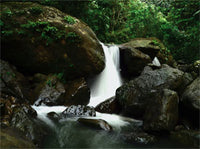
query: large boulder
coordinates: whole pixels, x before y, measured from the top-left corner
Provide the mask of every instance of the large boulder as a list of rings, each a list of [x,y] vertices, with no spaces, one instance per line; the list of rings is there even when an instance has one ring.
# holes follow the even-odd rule
[[[50,131],[49,127],[43,122],[38,119],[37,118],[37,114],[35,110],[33,109],[28,105],[19,105],[21,106],[17,106],[13,109],[13,113],[11,121],[11,127],[15,128],[19,130],[24,133],[26,137],[30,140],[37,146],[41,146],[46,135],[47,136],[50,132],[48,131]]]
[[[116,100],[118,101],[122,108],[122,112],[126,115],[130,115],[134,117],[141,118],[142,118],[144,113],[149,96],[151,94],[152,90],[156,90],[169,89],[177,91],[182,84],[182,77],[184,73],[181,71],[164,64],[161,69],[152,70],[152,68],[148,66],[145,67],[144,70],[140,76],[118,88],[116,92]]]
[[[130,47],[126,45],[121,45],[120,47],[119,45],[120,53],[120,66],[122,70],[122,74],[128,77],[138,75],[142,72],[143,68],[149,63],[151,62],[151,58],[149,56],[138,50],[133,47]]]
[[[1,50],[2,58],[7,60],[23,71],[31,73],[40,72],[42,73],[59,72],[65,69],[68,79],[96,74],[102,71],[104,67],[104,56],[102,47],[94,33],[86,24],[79,20],[64,13],[53,7],[43,6],[36,3],[26,2],[5,2],[1,4],[1,26],[2,35],[1,38]]]
[[[196,111],[200,112],[200,77],[199,77],[193,81],[185,90],[182,96],[181,100],[184,104],[187,107],[194,110],[195,111]]]
[[[9,64],[9,63],[2,60],[0,60],[0,92],[2,93],[16,97],[19,99],[22,99],[18,102],[27,102],[27,101],[32,99],[30,92],[30,88],[29,84],[27,80],[22,74],[17,71],[15,67]]]
[[[166,89],[161,90],[163,91],[159,91],[155,90],[154,94],[153,92],[147,104],[144,116],[144,129],[147,131],[168,131],[173,130],[178,121],[178,108],[179,98],[176,92]]]
[[[148,38],[136,38],[126,43],[119,45],[120,53],[120,60],[122,71],[124,74],[129,76],[136,75],[140,74],[140,73],[147,64],[148,63],[150,63],[156,56],[162,65],[163,64],[165,63],[171,66],[173,66],[176,64],[171,54],[159,39],[152,37]]]
[[[136,49],[150,56],[152,60],[156,55],[157,55],[160,50],[160,49],[159,45],[154,42],[158,40],[155,38],[136,38],[128,42],[121,45],[123,47],[128,47]]]

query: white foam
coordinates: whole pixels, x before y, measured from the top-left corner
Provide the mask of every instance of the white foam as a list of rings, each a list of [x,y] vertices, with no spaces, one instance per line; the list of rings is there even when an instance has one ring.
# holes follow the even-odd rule
[[[37,117],[49,125],[49,126],[54,127],[55,127],[54,123],[47,117],[47,114],[50,112],[54,112],[59,113],[63,112],[66,108],[65,106],[54,106],[50,107],[46,106],[34,106],[33,104],[32,108],[36,110],[37,114]]]

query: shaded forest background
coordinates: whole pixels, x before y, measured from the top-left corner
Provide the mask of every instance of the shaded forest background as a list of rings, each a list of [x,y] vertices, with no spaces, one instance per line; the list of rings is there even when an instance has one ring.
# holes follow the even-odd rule
[[[55,0],[42,0],[38,1],[36,0],[32,2],[37,2],[41,4],[55,7],[59,9],[64,12],[76,17],[81,20],[87,23],[93,30],[96,34],[100,41],[107,43],[113,43],[118,44],[127,42],[134,38],[145,37],[156,37],[162,41],[170,52],[171,52],[176,60],[182,60],[188,63],[190,63],[198,59],[199,59],[200,55],[199,51],[200,43],[199,37],[200,33],[200,18],[199,20],[200,12],[200,0],[69,0],[71,1],[65,0],[61,1]],[[29,0],[22,0],[27,1]]]

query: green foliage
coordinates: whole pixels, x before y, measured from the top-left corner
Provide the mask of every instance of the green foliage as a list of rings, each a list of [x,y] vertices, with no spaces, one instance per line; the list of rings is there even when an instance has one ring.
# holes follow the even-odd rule
[[[0,20],[0,26],[4,26],[4,24],[2,20]]]
[[[9,36],[13,35],[13,31],[11,30],[5,30],[1,31],[2,35],[5,36]]]
[[[53,84],[51,79],[50,79],[46,81],[46,83],[49,87],[53,87]]]
[[[65,84],[66,82],[65,76],[66,78],[65,73],[64,71],[61,72],[53,75],[57,77],[55,78],[58,78],[61,82]]]
[[[28,10],[32,13],[30,14],[37,15],[38,15],[42,13],[44,11],[40,8],[42,7],[33,7],[30,9]]]
[[[63,31],[58,29],[54,26],[51,26],[50,23],[46,22],[42,22],[38,21],[36,22],[28,21],[28,23],[26,24],[22,24],[21,27],[28,30],[26,31],[28,32],[32,31],[33,33],[35,32],[40,34],[41,39],[47,40],[46,45],[48,45],[53,42],[60,39],[65,39],[67,42],[67,44],[75,43],[79,43],[81,40],[79,36],[75,33],[74,32],[70,32],[67,34]],[[20,32],[24,33],[23,31]],[[31,36],[31,34],[28,35]]]
[[[160,46],[159,42],[156,40],[152,40],[152,43],[156,46]]]
[[[67,43],[71,44],[72,43],[76,43],[77,44],[81,42],[81,40],[80,35],[79,37],[76,33],[72,32],[69,32],[66,36]]]
[[[76,23],[76,21],[73,17],[69,16],[65,16],[64,19],[66,22],[67,23],[72,25]]]
[[[2,16],[11,17],[13,14],[11,10],[9,9],[5,9],[7,10],[2,11]]]

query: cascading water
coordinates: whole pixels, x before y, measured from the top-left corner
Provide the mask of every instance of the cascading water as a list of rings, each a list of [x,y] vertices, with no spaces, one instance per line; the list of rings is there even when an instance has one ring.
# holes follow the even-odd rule
[[[115,135],[111,135],[104,131],[99,132],[89,128],[86,128],[76,122],[77,118],[71,118],[69,117],[65,119],[61,119],[60,121],[56,123],[52,121],[47,117],[47,113],[52,112],[60,113],[64,111],[66,107],[64,106],[57,106],[49,107],[44,105],[39,107],[34,105],[35,106],[31,106],[36,110],[38,114],[38,118],[44,121],[49,125],[55,130],[55,138],[51,137],[47,138],[47,143],[45,147],[50,147],[56,143],[51,144],[52,139],[58,138],[57,146],[62,147],[80,147],[95,148],[100,145],[98,144],[103,141],[105,143],[101,143],[101,147],[116,147],[123,144],[120,139],[119,135],[121,130],[127,128],[128,125],[133,122],[139,123],[134,120],[130,118],[126,118],[118,115],[112,114],[103,114],[96,111],[96,117],[84,117],[87,118],[98,119],[102,119],[106,121],[110,125],[111,125],[114,131]],[[105,57],[105,67],[103,71],[99,75],[95,77],[90,87],[91,91],[91,96],[89,106],[95,106],[100,103],[109,98],[115,96],[115,92],[117,88],[121,86],[122,83],[120,75],[119,56],[119,48],[115,45],[108,47],[101,43],[104,51]],[[125,147],[131,147],[126,145],[128,144],[124,144]],[[80,144],[81,141],[84,144]]]
[[[115,92],[117,88],[121,86],[122,83],[120,73],[120,64],[119,59],[120,61],[119,54],[119,48],[115,45],[113,45],[109,47],[105,46],[102,42],[101,44],[102,46],[104,51],[105,57],[105,67],[103,71],[97,76],[96,77],[93,83],[90,88],[91,88],[91,96],[89,106],[95,106],[100,103],[109,98],[115,95]]]
[[[77,121],[78,117],[71,118],[67,117],[66,119],[62,119],[58,121],[52,121],[47,117],[47,113],[51,112],[55,112],[58,114],[64,111],[67,108],[64,106],[55,106],[51,107],[45,106],[35,106],[34,104],[33,108],[37,111],[38,117],[40,119],[47,123],[51,127],[54,132],[45,138],[45,142],[43,147],[50,148],[54,147],[55,148],[61,147],[64,148],[78,148],[82,147],[87,148],[133,148],[133,144],[129,143],[125,143],[121,137],[124,132],[134,132],[138,129],[140,130],[143,123],[142,121],[120,116],[113,114],[105,114],[96,112],[96,117],[83,117],[85,118],[98,119],[102,119],[109,123],[108,124],[112,126],[113,130],[112,133],[108,133],[105,131],[101,131],[92,129],[79,124]],[[111,97],[115,96],[116,89],[122,85],[120,74],[119,59],[120,59],[119,55],[119,51],[118,47],[114,45],[109,47],[108,47],[101,43],[104,51],[105,57],[105,67],[103,71],[99,75],[94,78],[92,83],[90,87],[91,91],[91,96],[89,106],[95,106],[107,99]],[[156,66],[160,66],[160,63],[156,57],[152,63]],[[137,147],[137,144],[134,144],[134,147]],[[152,147],[151,145],[147,147]]]
[[[111,97],[115,96],[115,92],[117,88],[121,86],[122,84],[120,73],[120,59],[119,48],[115,45],[109,46],[105,46],[102,42],[101,44],[104,52],[105,58],[105,67],[103,71],[98,75],[97,75],[93,81],[92,85],[90,86],[91,92],[91,96],[89,106],[93,106],[94,107],[105,100]],[[62,106],[56,106],[48,107],[43,105],[38,107],[36,106],[38,101],[36,101],[34,106],[31,106],[37,111],[38,115],[38,119],[39,118],[47,123],[52,126],[53,126],[53,124],[50,119],[47,118],[47,113],[52,112],[60,113],[63,112],[66,107]],[[112,114],[102,114],[98,112],[96,118],[104,119],[105,120],[111,125],[117,128],[117,129],[121,127],[122,126],[126,125],[129,123],[127,121],[123,121],[120,116]]]

